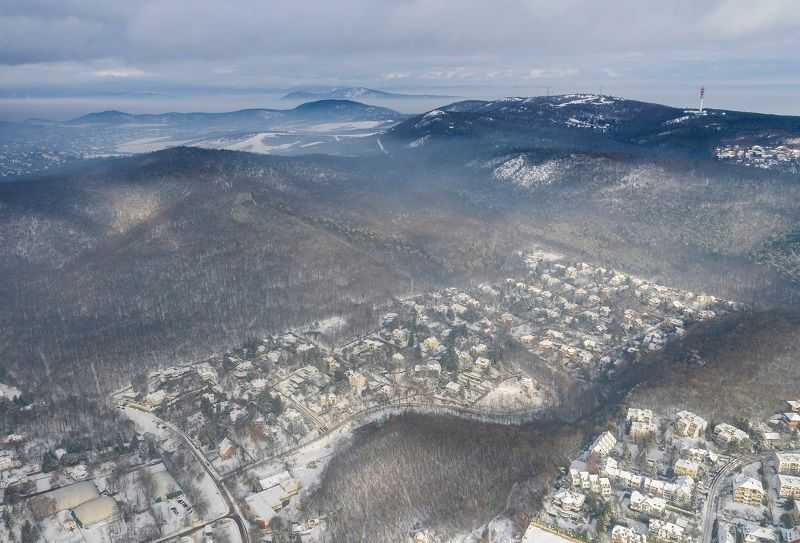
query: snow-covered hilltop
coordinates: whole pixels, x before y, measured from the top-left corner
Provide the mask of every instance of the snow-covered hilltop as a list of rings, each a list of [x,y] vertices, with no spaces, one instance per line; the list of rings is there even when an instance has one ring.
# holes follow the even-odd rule
[[[523,146],[584,152],[622,152],[652,155],[660,153],[714,159],[717,149],[740,139],[773,139],[777,136],[790,142],[800,138],[800,118],[711,109],[699,110],[678,108],[599,94],[582,93],[553,96],[511,97],[491,101],[467,100],[440,107],[402,122],[388,131],[387,137],[412,148],[421,147],[416,142],[448,144],[453,138],[475,143],[483,142],[493,148],[504,146],[510,149]]]

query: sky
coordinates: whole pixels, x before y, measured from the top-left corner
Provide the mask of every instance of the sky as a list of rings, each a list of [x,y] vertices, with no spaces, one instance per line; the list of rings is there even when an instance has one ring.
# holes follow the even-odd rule
[[[591,91],[676,105],[695,105],[699,87],[705,85],[708,106],[800,115],[800,7],[795,0],[635,0],[600,1],[592,0],[145,0],[0,0],[0,118],[35,116],[55,117],[111,108],[134,111],[219,110],[256,106],[273,107],[287,89],[306,86],[362,86],[399,92],[443,94],[479,98]],[[429,105],[423,101],[408,106],[423,109]]]

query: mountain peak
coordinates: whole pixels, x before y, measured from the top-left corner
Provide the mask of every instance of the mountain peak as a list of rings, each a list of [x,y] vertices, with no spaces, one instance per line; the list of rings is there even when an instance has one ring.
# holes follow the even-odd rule
[[[128,122],[134,119],[136,117],[131,114],[117,110],[107,110],[103,111],[90,113],[74,119],[68,122],[75,123],[95,123],[99,124],[108,123],[113,123]]]

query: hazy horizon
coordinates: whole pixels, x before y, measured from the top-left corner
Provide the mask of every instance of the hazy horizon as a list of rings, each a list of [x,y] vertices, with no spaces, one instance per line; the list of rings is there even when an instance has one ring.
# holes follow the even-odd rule
[[[800,14],[794,2],[781,0],[755,4],[738,0],[717,0],[700,4],[683,1],[668,4],[627,0],[605,5],[579,0],[552,2],[508,0],[493,3],[461,2],[456,10],[445,0],[389,2],[346,0],[331,5],[322,1],[224,4],[202,1],[120,3],[77,0],[62,2],[5,0],[0,22],[0,120],[18,120],[30,117],[62,119],[101,109],[156,112],[201,110],[218,111],[247,107],[275,107],[271,94],[300,86],[361,86],[397,92],[452,94],[470,99],[590,91],[677,106],[696,106],[699,86],[706,86],[708,107],[800,115],[800,62],[797,58]],[[398,109],[421,111],[439,103],[399,104]]]
[[[287,109],[300,104],[302,100],[287,100],[282,98],[291,88],[260,92],[221,90],[213,93],[192,91],[183,93],[167,92],[163,93],[125,92],[88,95],[44,96],[0,96],[0,120],[15,122],[36,118],[58,121],[68,120],[91,112],[118,110],[130,113],[203,112],[220,112],[251,108]],[[352,85],[398,93],[439,95],[443,96],[408,99],[356,99],[366,103],[388,107],[402,113],[419,113],[463,99],[480,99],[489,100],[512,96],[541,96],[547,94],[541,88],[509,86],[507,90],[481,87],[395,89],[373,85]],[[765,86],[748,88],[748,93],[740,87],[706,87],[706,107],[712,108],[784,115],[800,115],[800,103],[795,99],[800,89],[793,93],[792,87]],[[610,86],[588,86],[571,88],[550,86],[550,94],[590,93],[607,94],[630,99],[688,108],[697,107],[698,87],[663,89],[632,88],[628,91]]]

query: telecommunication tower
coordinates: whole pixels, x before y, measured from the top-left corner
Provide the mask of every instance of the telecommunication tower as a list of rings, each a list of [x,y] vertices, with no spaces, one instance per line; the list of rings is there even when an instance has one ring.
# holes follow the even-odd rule
[[[699,99],[699,113],[703,113],[704,107],[704,87],[701,86],[700,90]]]

